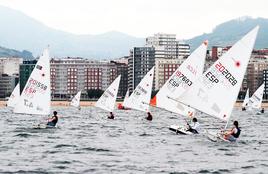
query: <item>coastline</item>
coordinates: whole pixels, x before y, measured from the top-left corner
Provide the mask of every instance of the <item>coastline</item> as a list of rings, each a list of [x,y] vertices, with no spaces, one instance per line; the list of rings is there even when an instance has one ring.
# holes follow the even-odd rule
[[[68,101],[52,101],[51,104],[51,106],[60,107],[66,107],[70,106],[70,102]],[[95,105],[96,101],[81,101],[80,104],[81,107],[93,107]],[[7,101],[0,101],[0,107],[5,107]],[[241,107],[242,103],[241,101],[238,101],[235,103],[235,107]],[[266,101],[265,100],[262,104],[262,107],[267,108],[268,108],[268,102]],[[117,106],[120,103],[122,103],[122,101],[117,101],[116,104]]]

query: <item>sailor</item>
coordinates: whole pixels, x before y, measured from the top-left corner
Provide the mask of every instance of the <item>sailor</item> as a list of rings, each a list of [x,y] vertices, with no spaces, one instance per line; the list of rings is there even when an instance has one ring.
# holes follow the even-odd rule
[[[262,108],[261,111],[261,113],[264,113],[264,108]]]
[[[192,123],[191,124],[187,123],[187,127],[188,127],[187,131],[189,131],[195,134],[198,134],[200,131],[200,125],[198,121],[197,122],[197,118],[194,117],[192,120]]]
[[[50,126],[51,126],[55,127],[58,121],[57,111],[55,111],[54,110],[53,115],[52,117],[48,119],[47,125]]]
[[[113,112],[110,112],[110,116],[108,116],[108,119],[114,119],[114,117]]]
[[[225,132],[223,138],[224,136],[224,139],[228,140],[233,142],[236,141],[237,138],[239,138],[241,130],[238,126],[238,121],[234,121],[233,124],[233,128]]]
[[[150,112],[147,112],[147,117],[145,118],[149,121],[152,121],[153,118]]]

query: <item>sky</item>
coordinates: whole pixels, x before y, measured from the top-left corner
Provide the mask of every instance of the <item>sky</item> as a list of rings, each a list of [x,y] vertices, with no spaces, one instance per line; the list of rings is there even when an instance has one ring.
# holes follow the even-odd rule
[[[267,8],[264,7],[268,5],[268,0],[0,0],[0,5],[6,6],[20,11],[50,27],[76,34],[99,34],[111,31],[117,31],[138,37],[146,37],[158,32],[176,34],[178,39],[188,39],[201,34],[211,32],[216,25],[226,21],[244,16],[259,17],[268,18]]]

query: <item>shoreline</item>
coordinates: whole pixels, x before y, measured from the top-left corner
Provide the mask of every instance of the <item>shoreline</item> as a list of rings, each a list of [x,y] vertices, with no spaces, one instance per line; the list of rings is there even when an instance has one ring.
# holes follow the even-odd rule
[[[55,106],[57,107],[59,106],[66,107],[70,106],[70,101],[52,101],[51,104],[51,106]],[[91,107],[95,106],[96,101],[81,101],[80,104],[81,107]],[[268,101],[264,101],[262,104],[262,107],[267,108],[268,108]],[[0,101],[0,107],[5,107],[7,101]],[[235,104],[235,107],[241,107],[242,103],[241,101],[237,101]],[[122,103],[122,101],[117,101],[116,103],[116,107],[119,103]]]

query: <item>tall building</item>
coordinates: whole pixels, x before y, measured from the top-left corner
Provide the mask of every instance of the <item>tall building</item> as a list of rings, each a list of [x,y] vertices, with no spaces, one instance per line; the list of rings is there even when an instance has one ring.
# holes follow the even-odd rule
[[[153,47],[134,47],[133,50],[130,51],[130,55],[128,59],[128,88],[130,91],[131,92],[134,90],[141,80],[146,74],[155,64],[155,48]]]
[[[177,41],[176,36],[175,34],[168,34],[162,33],[158,33],[153,36],[149,37],[146,38],[146,47],[154,47],[155,49],[155,58],[185,58],[189,56],[190,54],[190,45],[185,43],[181,41]]]
[[[22,92],[25,86],[30,75],[34,68],[36,63],[37,63],[37,60],[25,60],[19,67],[19,73],[20,89],[20,93]]]
[[[155,50],[159,50],[159,54],[155,54],[156,57],[163,58],[178,58],[177,51],[177,46],[176,35],[174,34],[170,34],[158,33],[151,37],[147,37],[146,40],[146,47],[155,47]]]
[[[0,98],[10,97],[8,96],[10,96],[12,92],[15,87],[15,86],[18,82],[18,76],[10,76],[6,74],[1,74],[0,77]]]
[[[23,59],[21,58],[15,58],[1,57],[0,60],[0,74],[5,74],[10,76],[14,75],[18,75],[19,73],[19,67],[21,63],[22,65]]]
[[[252,58],[254,59],[251,59],[248,65],[246,74],[244,79],[247,83],[246,82],[246,86],[244,82],[242,87],[242,91],[246,92],[247,88],[249,88],[249,94],[252,95],[258,88],[263,82],[263,78],[264,76],[263,74],[264,70],[268,69],[268,61],[265,59],[258,59]]]
[[[268,98],[268,69],[267,69],[263,71],[263,81],[265,86],[264,87],[264,93],[263,98],[267,100]]]
[[[183,59],[187,58],[190,54],[190,45],[180,41],[178,42],[177,43],[177,55],[179,59]]]
[[[177,67],[177,65],[173,63],[188,57],[190,54],[190,46],[184,42],[180,42],[176,40],[176,34],[170,34],[158,33],[153,36],[146,38],[146,45],[143,47],[135,47],[130,51],[130,55],[128,59],[128,86],[131,93],[141,80],[151,68],[155,65],[158,58],[160,63],[163,59],[167,59],[167,62],[172,62],[169,66],[173,66]],[[163,81],[162,78],[162,74],[159,75],[158,73],[162,73],[162,68],[156,67],[154,83],[153,90],[157,90],[161,86]],[[174,59],[174,62],[172,60],[170,59]]]

